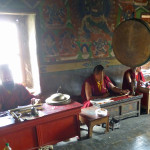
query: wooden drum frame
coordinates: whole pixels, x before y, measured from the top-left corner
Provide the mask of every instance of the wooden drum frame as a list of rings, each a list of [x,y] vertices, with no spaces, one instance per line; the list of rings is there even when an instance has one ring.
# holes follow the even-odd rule
[[[137,19],[129,19],[119,24],[115,30],[113,36],[112,44],[114,53],[119,62],[123,64],[124,65],[131,67],[135,67],[140,66],[144,64],[148,61],[150,60],[150,29],[148,25],[143,20]]]

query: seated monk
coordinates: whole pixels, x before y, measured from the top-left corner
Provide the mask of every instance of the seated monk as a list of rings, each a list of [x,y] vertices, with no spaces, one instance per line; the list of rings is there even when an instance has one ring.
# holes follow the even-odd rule
[[[130,93],[134,92],[133,91],[133,84],[136,84],[134,82],[138,81],[137,82],[137,84],[140,85],[144,82],[145,82],[145,79],[142,72],[141,71],[141,67],[136,67],[129,69],[126,71],[125,71],[123,79],[122,89],[126,89],[130,90]]]
[[[29,92],[23,85],[14,83],[11,72],[8,66],[9,65],[1,65],[0,68],[0,76],[2,83],[2,85],[0,85],[0,111],[3,111],[15,108],[20,105],[26,105],[31,103],[31,98],[33,104],[35,100],[35,96],[29,93]]]
[[[104,74],[104,67],[101,65],[97,65],[94,69],[92,75],[86,79],[82,86],[81,97],[82,95],[82,103],[84,104],[83,108],[88,107],[93,105],[90,102],[90,100],[97,99],[102,99],[107,97],[110,96],[110,90],[114,92],[115,93],[127,94],[130,91],[126,90],[124,90],[117,88],[119,87],[114,86],[109,77]]]

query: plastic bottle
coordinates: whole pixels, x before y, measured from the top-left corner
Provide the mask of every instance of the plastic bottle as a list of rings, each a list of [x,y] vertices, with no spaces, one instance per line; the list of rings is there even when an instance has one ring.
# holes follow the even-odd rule
[[[6,147],[5,145],[4,150],[12,150],[10,146],[9,147],[9,143],[6,143]]]

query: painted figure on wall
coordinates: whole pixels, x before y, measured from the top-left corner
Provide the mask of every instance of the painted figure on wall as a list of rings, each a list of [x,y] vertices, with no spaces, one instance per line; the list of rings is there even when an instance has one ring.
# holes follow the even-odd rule
[[[112,49],[111,44],[111,37],[103,32],[99,33],[101,34],[91,34],[92,44],[91,48],[93,55],[94,58],[104,58],[110,56],[111,58],[112,54],[111,56]]]
[[[82,53],[82,58],[84,59],[88,59],[90,57],[89,50],[90,52],[88,45],[87,44],[83,44],[80,49]]]
[[[53,28],[65,26],[66,21],[67,17],[67,10],[65,6],[65,1],[63,0],[52,1],[46,0],[43,7],[43,15],[42,13],[44,20],[45,24],[47,28]]]
[[[51,32],[47,33],[46,32],[44,36],[43,37],[43,43],[42,44],[44,49],[45,59],[47,62],[51,61],[55,61],[59,54],[58,51],[56,44],[56,39],[53,33]]]
[[[121,4],[120,7],[122,11],[122,15],[120,21],[121,22],[125,20],[134,18],[135,16],[135,10],[133,6],[134,5],[128,4]]]
[[[86,38],[89,39],[91,38],[91,33],[95,33],[96,34],[101,33],[101,31],[104,31],[105,34],[111,35],[111,33],[108,26],[106,16],[108,16],[110,9],[109,1],[107,0],[100,0],[102,1],[96,0],[92,1],[87,0],[83,1],[84,3],[84,7],[85,15],[82,20],[81,27],[81,33],[82,31],[84,35],[85,33]],[[107,2],[107,6],[106,4]]]
[[[45,56],[47,61],[53,61],[68,60],[77,59],[78,55],[79,48],[75,42],[76,41],[75,36],[72,31],[68,30],[63,30],[65,31],[58,32],[57,34],[52,32],[46,33],[43,38],[43,44]]]
[[[108,50],[109,46],[107,41],[99,38],[98,40],[93,42],[93,48],[94,46],[93,51],[93,53],[94,57],[98,58],[99,57],[104,57],[108,56]]]
[[[76,53],[80,50],[79,49],[76,43],[76,38],[75,33],[71,30],[66,29],[66,30],[63,31],[59,33],[58,38],[58,43],[57,43],[59,51],[60,60],[64,60],[77,59],[78,55],[78,53]]]
[[[80,50],[78,52],[78,59],[88,59],[93,58],[92,55],[91,49],[92,43],[90,42],[82,42],[78,41],[76,42]]]

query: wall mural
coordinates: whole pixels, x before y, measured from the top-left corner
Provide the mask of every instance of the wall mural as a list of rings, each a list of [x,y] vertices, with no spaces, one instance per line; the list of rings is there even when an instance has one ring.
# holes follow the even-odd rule
[[[121,22],[125,20],[133,17],[140,18],[142,13],[149,12],[150,4],[150,0],[57,0],[53,1],[47,0],[21,0],[22,5],[25,6],[32,11],[38,12],[37,15],[39,21],[40,31],[40,47],[42,55],[40,65],[50,65],[63,63],[63,64],[72,62],[72,66],[74,67],[73,62],[84,62],[79,66],[83,66],[87,60],[102,59],[108,59],[109,57],[109,62],[113,60],[116,62],[112,48],[112,44],[111,44],[114,28]],[[0,0],[0,7],[6,7],[9,3],[9,7],[15,7],[13,2],[18,0]]]
[[[112,50],[111,43],[112,37],[112,33],[114,29],[116,17],[112,18],[113,9],[112,11],[114,2],[110,0],[81,0],[83,1],[78,0],[74,1],[75,0],[59,0],[52,2],[48,0],[44,0],[46,1],[41,5],[41,26],[44,32],[43,37],[43,51],[45,56],[44,61],[47,63],[51,63],[63,61],[74,60],[83,60],[95,58],[103,58],[114,57]],[[107,20],[113,20],[111,22]],[[114,25],[113,23],[114,20]]]

